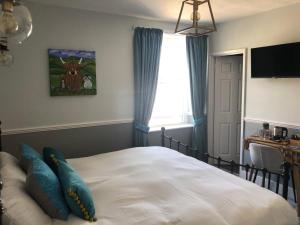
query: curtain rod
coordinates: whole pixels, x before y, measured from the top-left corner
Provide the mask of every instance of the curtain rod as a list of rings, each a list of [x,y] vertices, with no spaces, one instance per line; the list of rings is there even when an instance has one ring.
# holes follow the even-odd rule
[[[154,27],[142,26],[144,25],[137,26],[133,25],[131,28],[133,32],[135,29],[136,28],[141,27],[151,29],[159,29],[163,30],[164,33],[169,34],[174,34],[175,36],[175,32],[170,30],[166,30],[162,28],[158,27]]]

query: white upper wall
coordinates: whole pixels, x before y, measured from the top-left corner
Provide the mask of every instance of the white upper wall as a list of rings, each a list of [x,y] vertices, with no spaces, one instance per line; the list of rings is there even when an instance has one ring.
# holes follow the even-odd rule
[[[27,3],[33,17],[34,29],[32,36],[21,47],[10,47],[15,57],[15,61],[11,68],[0,68],[0,119],[5,130],[80,123],[104,121],[133,119],[134,105],[133,72],[133,26],[158,27],[168,31],[173,29],[174,25],[155,22],[121,16],[116,16],[86,11]],[[64,97],[50,97],[49,84],[48,48],[91,50],[96,50],[97,78],[98,95],[94,96]]]
[[[300,16],[300,4],[290,6],[243,19],[219,25],[218,30],[212,37],[210,42],[211,44],[210,48],[212,53],[244,48],[248,48],[247,76],[246,105],[246,117],[248,118],[285,123],[293,125],[300,125],[300,106],[299,102],[300,92],[300,79],[251,79],[251,65],[250,52],[251,48],[265,46],[294,42],[300,42],[300,30],[299,26]]]

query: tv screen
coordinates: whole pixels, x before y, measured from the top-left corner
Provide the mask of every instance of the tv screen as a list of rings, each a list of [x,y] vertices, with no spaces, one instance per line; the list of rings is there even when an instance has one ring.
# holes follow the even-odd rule
[[[256,48],[251,49],[251,72],[253,78],[270,78],[274,77],[285,78],[293,78],[300,77],[300,42],[298,43],[287,44],[272,46]]]

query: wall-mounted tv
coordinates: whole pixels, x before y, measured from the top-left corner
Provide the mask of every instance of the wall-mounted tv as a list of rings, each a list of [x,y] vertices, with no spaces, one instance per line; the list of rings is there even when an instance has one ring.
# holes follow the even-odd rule
[[[256,48],[251,48],[251,73],[253,78],[270,78],[274,77],[283,78],[295,78],[300,77],[300,41],[299,43],[295,43],[264,47]]]

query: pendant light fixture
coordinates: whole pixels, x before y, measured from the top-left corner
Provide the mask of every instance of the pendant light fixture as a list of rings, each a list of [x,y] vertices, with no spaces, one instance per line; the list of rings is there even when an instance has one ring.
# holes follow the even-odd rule
[[[31,14],[27,7],[22,4],[21,0],[0,0],[0,66],[10,66],[13,62],[13,56],[10,52],[8,48],[8,43],[21,44],[31,35],[33,27]]]
[[[21,0],[0,0],[0,37],[7,37],[10,41],[10,43],[16,43],[21,44],[25,40],[31,35],[33,26],[32,25],[32,18],[30,12],[26,6],[24,6]]]
[[[0,66],[10,66],[13,62],[13,56],[11,55],[7,45],[7,38],[1,38],[0,41]]]
[[[175,33],[191,36],[200,36],[213,32],[217,30],[216,27],[215,21],[210,2],[210,0],[183,0],[182,5],[179,16],[175,31]],[[208,15],[209,13],[209,17],[210,21],[201,22],[202,17],[202,15],[200,12],[200,8]],[[189,19],[190,21],[185,20],[185,18],[183,18],[185,14],[189,15]]]

